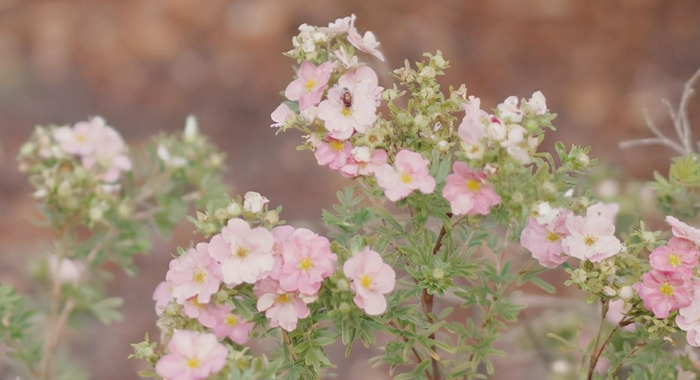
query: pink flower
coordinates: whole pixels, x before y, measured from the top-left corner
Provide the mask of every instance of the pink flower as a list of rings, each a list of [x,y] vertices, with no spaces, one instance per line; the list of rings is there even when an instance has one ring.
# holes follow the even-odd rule
[[[297,292],[287,292],[281,289],[278,281],[271,278],[267,278],[256,283],[254,289],[255,295],[258,297],[257,306],[258,311],[265,312],[265,316],[270,320],[270,327],[280,327],[287,331],[291,331],[295,330],[299,319],[305,318],[310,315],[310,311],[306,305],[308,302]]]
[[[225,365],[228,352],[225,346],[219,343],[214,335],[210,334],[184,330],[175,330],[168,346],[170,353],[162,357],[156,364],[156,373],[167,380],[197,380],[204,379],[220,371]]]
[[[271,119],[275,122],[269,126],[272,127],[282,127],[285,123],[289,116],[295,114],[291,110],[287,105],[287,104],[283,102],[271,113]]]
[[[209,254],[208,243],[199,243],[196,247],[191,249],[183,255],[171,261],[169,265],[169,270],[166,276],[166,280],[172,289],[171,293],[178,303],[182,304],[188,299],[192,297],[197,297],[198,302],[203,303],[209,302],[211,295],[215,294],[219,289],[221,282],[218,265]]]
[[[352,146],[351,142],[347,142],[332,140],[328,143],[322,141],[316,148],[314,155],[316,158],[319,165],[323,166],[328,165],[330,169],[338,170],[347,164],[350,158]]]
[[[663,271],[676,272],[682,273],[689,279],[692,275],[692,269],[698,265],[698,248],[692,241],[682,238],[672,237],[667,245],[658,247],[653,250],[649,257],[650,264],[655,269]]]
[[[216,324],[212,329],[212,331],[219,339],[227,337],[237,344],[242,345],[247,342],[250,332],[254,328],[254,323],[245,321],[244,319],[237,314],[235,314],[233,309],[229,306],[222,306],[218,308]]]
[[[273,235],[263,227],[250,228],[249,224],[240,218],[228,220],[227,226],[223,228],[221,233],[212,238],[209,245],[209,254],[221,264],[221,273],[223,282],[230,286],[234,286],[243,283],[254,283],[265,276],[272,268],[274,263],[273,250]]]
[[[183,313],[190,318],[195,319],[203,326],[210,328],[212,328],[216,325],[218,316],[220,313],[219,306],[212,302],[208,303],[199,303],[196,297],[192,297],[183,303]]]
[[[484,172],[471,169],[468,165],[462,162],[456,161],[452,165],[453,173],[447,176],[445,186],[443,189],[443,197],[449,201],[452,212],[456,215],[469,215],[480,214],[487,215],[492,207],[500,203],[501,199],[495,192],[492,184],[486,180],[487,176]]]
[[[348,71],[340,77],[337,84],[328,91],[327,99],[321,102],[318,107],[317,116],[325,122],[325,126],[329,133],[329,137],[339,140],[346,140],[356,131],[360,133],[365,133],[367,129],[373,125],[377,118],[376,112],[377,104],[382,88],[378,86],[378,81],[376,73],[370,67],[364,66],[352,71]]]
[[[667,216],[666,220],[672,228],[672,232],[674,236],[686,239],[691,241],[697,245],[700,245],[700,230],[696,228],[692,227],[676,218],[671,216]]]
[[[390,292],[394,289],[396,276],[394,270],[388,265],[383,262],[381,257],[377,252],[373,251],[367,247],[362,251],[357,253],[345,262],[343,268],[344,275],[351,281],[351,288],[355,293],[354,302],[369,315],[378,315],[383,313],[386,309],[387,305],[384,295]]]
[[[105,182],[114,182],[119,179],[121,172],[125,172],[131,170],[132,164],[126,153],[126,146],[120,135],[111,127],[107,126],[104,119],[100,117],[94,117],[89,122],[91,130],[89,139],[90,143],[93,147],[89,153],[81,155],[82,165],[87,168],[92,170],[97,173],[97,178]]]
[[[351,20],[350,27],[348,30],[348,35],[347,39],[354,47],[362,51],[372,55],[381,61],[384,61],[384,57],[382,53],[378,50],[380,44],[372,32],[368,30],[362,37],[354,26],[355,17],[352,17]]]
[[[387,198],[392,201],[397,201],[406,197],[415,190],[419,190],[423,193],[428,194],[433,192],[435,188],[435,181],[429,174],[428,168],[429,160],[425,159],[418,153],[403,149],[396,155],[394,167],[386,164],[381,167],[376,169],[375,174],[378,185],[383,188]]]
[[[324,62],[317,67],[309,61],[303,61],[297,73],[298,78],[290,83],[285,90],[285,96],[290,100],[299,102],[299,109],[304,110],[309,107],[317,105],[321,100],[323,93],[328,86],[328,82],[333,70],[331,62]]]
[[[379,148],[371,152],[370,147],[362,146],[352,148],[350,159],[340,170],[343,175],[347,177],[355,177],[359,175],[365,176],[374,174],[375,170],[387,163],[388,157],[387,152]]]
[[[282,251],[283,262],[279,276],[280,289],[288,292],[297,290],[301,293],[308,295],[316,295],[323,281],[335,272],[337,257],[330,250],[330,244],[327,238],[317,235],[309,230],[301,228],[296,230],[291,238],[283,244]]]
[[[53,137],[58,143],[61,150],[68,154],[73,155],[84,156],[93,153],[96,147],[94,143],[96,128],[93,128],[92,121],[88,122],[78,122],[73,127],[65,126],[58,128],[53,131]]]
[[[566,225],[567,218],[571,215],[570,211],[560,208],[549,211],[556,215],[550,223],[539,224],[536,219],[531,217],[527,226],[523,231],[520,238],[521,245],[530,251],[535,259],[544,267],[553,268],[567,260],[562,248],[562,240],[569,235]]]
[[[587,208],[587,216],[594,215],[601,216],[607,219],[614,224],[615,217],[618,212],[620,208],[619,204],[615,203],[605,203],[599,202]]]
[[[679,308],[679,312],[675,321],[679,328],[686,332],[686,338],[689,345],[696,347],[700,347],[700,290],[697,285],[694,288],[694,297],[692,303],[687,306]]]
[[[156,288],[153,294],[153,299],[156,303],[155,306],[155,310],[157,315],[161,315],[165,309],[165,307],[173,300],[172,293],[172,288],[166,281],[162,281]]]
[[[666,318],[671,311],[690,305],[694,298],[694,290],[692,282],[683,276],[683,274],[676,272],[666,272],[653,270],[643,275],[641,282],[635,284],[634,286],[647,309],[652,311],[657,318]]]
[[[458,129],[458,133],[463,142],[469,145],[473,145],[479,143],[485,135],[485,126],[483,122],[488,116],[486,112],[480,109],[480,99],[473,96],[470,96],[468,103],[463,104],[465,111],[465,115]]]
[[[620,252],[622,247],[621,242],[614,236],[615,227],[611,220],[596,212],[589,212],[585,218],[580,216],[569,215],[566,220],[566,227],[571,234],[562,240],[562,245],[564,252],[581,260],[589,260],[592,262],[599,262]]]

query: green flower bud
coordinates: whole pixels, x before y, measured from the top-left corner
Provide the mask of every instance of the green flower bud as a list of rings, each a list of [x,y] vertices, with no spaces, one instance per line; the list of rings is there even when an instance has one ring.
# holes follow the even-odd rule
[[[337,289],[343,292],[345,292],[349,290],[349,284],[347,280],[343,278],[342,278],[338,280],[336,284]]]

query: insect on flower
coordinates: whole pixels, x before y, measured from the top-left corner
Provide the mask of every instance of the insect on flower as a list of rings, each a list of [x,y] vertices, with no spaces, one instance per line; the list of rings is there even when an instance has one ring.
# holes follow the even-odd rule
[[[350,108],[352,105],[352,95],[348,89],[343,87],[343,91],[341,96],[341,100],[345,108]]]

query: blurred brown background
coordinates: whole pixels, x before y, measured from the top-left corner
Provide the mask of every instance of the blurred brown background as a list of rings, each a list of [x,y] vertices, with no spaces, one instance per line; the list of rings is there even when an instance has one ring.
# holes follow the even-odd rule
[[[131,144],[137,145],[158,131],[180,131],[188,114],[197,114],[201,127],[228,153],[228,179],[238,193],[254,190],[270,197],[272,205],[284,205],[284,218],[293,223],[304,223],[320,230],[320,209],[330,206],[344,181],[326,169],[317,166],[311,154],[295,152],[298,135],[291,133],[275,137],[268,116],[281,100],[280,94],[292,76],[291,61],[280,54],[289,49],[298,24],[305,23],[321,25],[354,12],[359,31],[372,30],[378,36],[389,64],[378,69],[401,66],[404,59],[417,60],[424,51],[441,50],[452,65],[444,84],[466,83],[470,93],[482,97],[485,107],[492,107],[508,95],[526,96],[541,89],[559,118],[554,122],[558,129],[543,142],[549,149],[555,140],[593,146],[592,154],[639,179],[650,178],[652,169],[665,170],[671,153],[664,148],[639,148],[622,152],[616,147],[620,140],[649,136],[639,110],[648,107],[653,118],[669,129],[670,125],[659,100],[664,97],[677,102],[683,83],[700,65],[700,3],[696,0],[537,0],[429,1],[202,0],[58,0],[52,1],[0,0],[0,230],[0,280],[26,290],[32,287],[21,279],[29,258],[45,249],[47,232],[28,223],[35,212],[26,178],[17,171],[14,158],[35,124],[76,122],[100,114]],[[77,340],[74,348],[95,379],[133,379],[140,363],[126,360],[132,342],[141,340],[144,330],[156,335],[151,291],[165,275],[169,253],[192,238],[186,225],[169,241],[159,241],[150,256],[140,258],[142,273],[135,281],[118,272],[111,291],[126,297],[125,311],[128,322],[107,327],[82,326],[94,339]],[[339,369],[346,379],[382,379],[359,356]],[[543,374],[534,370],[526,378],[540,378]]]

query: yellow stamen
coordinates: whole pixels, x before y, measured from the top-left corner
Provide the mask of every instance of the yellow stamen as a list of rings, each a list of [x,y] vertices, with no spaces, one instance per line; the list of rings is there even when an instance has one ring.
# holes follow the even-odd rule
[[[82,134],[77,134],[75,138],[78,143],[84,143],[88,140],[87,139],[86,135]]]
[[[674,290],[673,286],[667,283],[664,283],[660,288],[660,293],[665,296],[669,297],[673,295],[674,291]]]
[[[316,84],[316,80],[315,79],[311,79],[306,82],[305,87],[307,91],[311,91],[313,89]]]
[[[279,303],[285,304],[290,302],[291,300],[291,298],[285,293],[286,294],[282,294],[277,297],[276,301]]]
[[[232,315],[230,315],[226,318],[225,323],[233,327],[236,327],[238,324],[238,318]]]
[[[314,266],[313,265],[313,264],[309,258],[305,258],[299,263],[298,267],[303,270],[307,270]]]
[[[239,257],[240,258],[245,258],[250,252],[250,250],[243,246],[238,246],[237,251],[236,249],[235,255]]]
[[[344,146],[344,143],[340,141],[334,140],[329,143],[330,147],[336,151],[340,151],[343,150]]]
[[[549,241],[551,242],[555,242],[560,240],[561,238],[562,237],[558,234],[554,232],[548,231],[546,236]]]
[[[205,306],[198,301],[196,297],[194,297],[193,300],[193,304],[197,309],[201,309]]]
[[[205,272],[201,270],[197,270],[193,276],[192,281],[195,283],[199,284],[203,284],[204,283],[206,278],[206,274]]]
[[[471,179],[469,179],[466,184],[468,189],[471,191],[475,192],[479,190],[481,186],[481,183],[478,181]]]
[[[360,282],[363,287],[368,288],[369,288],[372,283],[372,279],[367,275],[363,275],[360,279]]]
[[[341,114],[346,117],[348,117],[352,115],[352,111],[351,108],[347,107],[343,107],[342,111],[341,109]]]
[[[405,173],[401,173],[399,176],[399,180],[403,183],[408,183],[412,182],[412,178],[409,174]]]
[[[199,368],[200,366],[200,362],[198,358],[189,358],[186,363],[188,367],[193,368]]]
[[[588,235],[584,237],[584,242],[587,246],[591,246],[593,245],[597,242],[598,238]]]
[[[679,256],[675,254],[670,254],[668,259],[671,266],[675,268],[681,265],[681,260]]]

